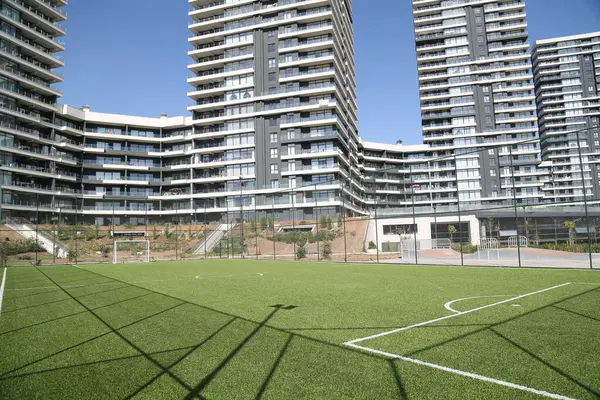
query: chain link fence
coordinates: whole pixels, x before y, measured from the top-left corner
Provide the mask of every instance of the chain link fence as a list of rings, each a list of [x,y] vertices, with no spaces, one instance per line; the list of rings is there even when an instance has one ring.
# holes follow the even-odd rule
[[[146,257],[145,242],[117,247],[122,254],[114,254],[114,241],[148,241],[149,261],[226,258],[445,265],[471,265],[529,267],[600,268],[600,205],[597,167],[589,150],[588,138],[577,137],[563,145],[564,150],[554,152],[553,160],[542,163],[538,155],[557,145],[528,141],[470,150],[468,146],[451,155],[434,157],[420,154],[400,157],[385,153],[365,159],[361,181],[352,176],[355,166],[340,165],[342,178],[323,181],[304,181],[296,187],[260,191],[245,188],[240,179],[239,193],[218,199],[208,197],[172,201],[159,212],[153,209],[131,212],[137,216],[124,225],[124,212],[112,202],[112,209],[102,207],[102,223],[90,224],[95,210],[57,207],[37,198],[30,203],[11,203],[10,185],[4,185],[0,218],[0,258],[3,265],[13,266],[102,263],[141,261]]]

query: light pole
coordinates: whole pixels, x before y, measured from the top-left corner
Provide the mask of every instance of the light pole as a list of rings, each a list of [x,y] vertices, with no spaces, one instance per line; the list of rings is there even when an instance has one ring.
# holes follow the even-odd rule
[[[244,257],[244,225],[243,204],[243,177],[241,176],[239,177],[240,187],[240,208],[241,230],[241,246],[240,253],[242,260]]]

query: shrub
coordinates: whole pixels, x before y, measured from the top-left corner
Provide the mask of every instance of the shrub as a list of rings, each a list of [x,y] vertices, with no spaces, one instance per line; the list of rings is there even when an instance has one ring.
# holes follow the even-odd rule
[[[321,256],[325,259],[331,259],[332,249],[331,243],[330,242],[326,242],[323,244]]]
[[[327,229],[331,230],[332,228],[332,220],[331,216],[328,216],[327,219]]]
[[[370,241],[368,247],[369,250],[377,249],[377,248],[376,244],[372,241]]]
[[[262,217],[260,220],[260,229],[263,231],[267,229],[269,225],[269,221],[268,221],[267,217]]]
[[[306,248],[304,245],[298,245],[296,249],[296,257],[298,260],[306,258],[307,253]]]
[[[320,218],[320,224],[322,229],[327,229],[327,217],[326,215],[322,215]]]
[[[78,256],[78,250],[77,250],[73,248],[68,250],[68,259],[70,262],[74,262],[77,260]]]
[[[464,243],[463,242],[462,247],[460,243],[454,243],[456,244],[452,244],[452,249],[456,251],[461,252],[461,249],[463,254],[472,254],[478,251],[478,246],[470,244],[471,243]]]

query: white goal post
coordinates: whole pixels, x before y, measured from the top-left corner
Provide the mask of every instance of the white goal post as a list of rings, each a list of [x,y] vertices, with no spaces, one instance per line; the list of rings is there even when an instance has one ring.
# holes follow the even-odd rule
[[[150,240],[115,240],[113,247],[113,264],[133,262],[150,262]]]

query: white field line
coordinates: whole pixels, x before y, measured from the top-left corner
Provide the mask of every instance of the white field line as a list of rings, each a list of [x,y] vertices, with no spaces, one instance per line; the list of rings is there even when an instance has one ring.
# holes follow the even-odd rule
[[[575,400],[575,399],[561,395],[548,392],[513,383],[492,378],[444,366],[402,356],[373,349],[350,343],[346,343],[349,347],[395,359],[397,359],[432,368],[482,381],[491,383],[531,393],[553,399],[568,400]]]
[[[600,286],[600,282],[598,283],[581,282],[571,282],[572,284],[583,285],[591,285]]]
[[[126,283],[144,283],[161,282],[179,280],[184,279],[180,278],[179,279],[157,280],[141,281],[121,282],[117,281],[100,283],[97,284],[67,285],[61,287],[67,289],[71,288],[90,287],[109,285],[119,284]],[[13,291],[37,290],[39,289],[61,289],[57,286],[42,286],[38,287],[30,287],[22,288],[8,289],[6,290]],[[184,278],[186,279],[192,279],[190,278]],[[124,288],[128,286],[123,286]]]
[[[130,281],[124,282],[115,281],[111,282],[106,282],[94,284],[69,285],[61,286],[66,289],[72,288],[91,287],[109,285],[124,283],[136,284],[163,282],[184,280],[197,279],[224,278],[244,277],[247,278],[264,276],[264,273],[243,273],[245,274],[229,275],[198,275],[194,277],[185,277],[169,279],[155,280]],[[28,290],[51,289],[59,289],[59,286],[40,286],[38,287],[31,287],[8,289],[6,291],[24,291]],[[127,286],[123,286],[124,289]]]
[[[3,298],[5,287],[7,272],[8,268],[4,268],[3,279],[2,277],[2,282],[0,285],[0,313],[1,313],[3,301]]]
[[[254,277],[260,277],[264,276],[264,274],[259,272],[252,272],[250,273],[233,274],[225,275],[198,275],[194,278],[196,279],[200,279],[221,278],[232,278],[243,277],[241,278],[247,277],[245,278]]]
[[[355,344],[360,342],[426,325],[451,318],[481,310],[498,305],[503,304],[526,297],[545,292],[572,284],[571,281],[566,283],[529,293],[517,296],[488,305],[461,312],[424,322],[382,333],[346,342],[344,345],[367,352],[401,360],[428,367],[463,376],[478,380],[496,384],[515,389],[532,393],[549,398],[564,400],[575,400],[565,396],[544,391],[513,383],[444,366],[383,351],[362,346]]]
[[[566,286],[571,284],[571,281],[566,283],[554,286],[548,288],[525,294],[487,305],[445,316],[416,324],[369,336],[352,340],[344,343],[347,345],[353,344],[400,332],[414,328],[431,324],[437,322],[471,313],[485,309],[517,300],[526,297],[538,294],[555,289]]]
[[[460,313],[461,311],[456,310],[451,307],[451,305],[457,302],[473,299],[488,298],[493,298],[504,297],[515,296],[513,295],[491,295],[487,296],[476,296],[463,298],[450,301],[444,304],[444,307],[448,310],[455,313]]]

